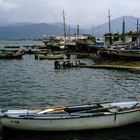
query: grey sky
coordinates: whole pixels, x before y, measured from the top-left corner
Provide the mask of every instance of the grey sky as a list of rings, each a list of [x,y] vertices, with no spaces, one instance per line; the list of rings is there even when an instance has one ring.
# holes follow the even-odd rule
[[[129,15],[131,16],[140,17],[140,0],[0,0],[0,19],[1,23],[5,23],[26,22],[34,22],[39,23],[44,22],[48,23],[53,22],[62,22],[62,11],[64,8],[66,17],[66,22],[67,24],[94,25],[98,25],[108,21],[107,16],[108,9],[110,9],[111,13],[111,19],[117,18],[117,17]]]

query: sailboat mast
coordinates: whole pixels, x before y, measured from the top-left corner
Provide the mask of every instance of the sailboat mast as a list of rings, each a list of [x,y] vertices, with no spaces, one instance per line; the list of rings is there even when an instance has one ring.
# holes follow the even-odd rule
[[[125,42],[125,19],[123,17],[123,21],[122,34],[122,41]]]
[[[66,41],[66,28],[65,17],[65,13],[63,9],[63,17],[64,29],[64,38]]]
[[[92,37],[94,33],[94,24],[92,27]]]
[[[71,35],[71,31],[70,33],[71,29],[70,24],[69,26],[69,31],[68,29],[69,33],[68,31],[69,38],[70,40]]]
[[[111,25],[110,21],[111,15],[110,14],[110,10],[108,10],[108,14],[109,24],[109,43],[112,44],[112,40],[111,31]]]
[[[111,29],[110,18],[111,18],[110,14],[110,10],[108,10],[108,14],[109,22],[109,34],[111,34]]]
[[[136,23],[137,27],[137,46],[139,43],[139,21],[137,17],[137,25]]]
[[[78,39],[80,34],[79,25],[77,25],[77,39]]]

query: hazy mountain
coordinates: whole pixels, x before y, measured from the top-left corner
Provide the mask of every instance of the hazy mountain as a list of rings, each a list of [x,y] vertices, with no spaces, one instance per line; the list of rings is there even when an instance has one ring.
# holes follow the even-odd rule
[[[44,35],[63,35],[63,23],[16,23],[14,24],[3,26],[0,27],[0,40],[9,40],[26,39],[36,39],[41,37]],[[124,17],[120,17],[111,21],[111,29],[112,33],[122,33],[122,24],[124,18],[125,22],[126,32],[131,31],[136,31],[137,18],[135,17],[130,16],[126,16]],[[108,22],[94,28],[93,34],[97,36],[100,35],[104,35],[104,33],[108,33]],[[84,26],[80,25],[80,34],[91,34],[92,31],[85,28],[86,29],[82,29],[82,27]],[[72,25],[70,29],[70,33],[74,35],[76,32],[76,26]],[[69,26],[66,26],[68,31]]]
[[[0,39],[8,39],[12,40],[19,39],[33,39],[41,37],[42,35],[49,34],[61,34],[63,29],[60,27],[54,25],[43,23],[35,24],[31,23],[33,24],[14,24],[2,27],[0,27]]]
[[[36,24],[32,23],[15,23],[17,24],[13,24],[5,26],[0,27],[0,39],[3,40],[10,40],[27,39],[36,39],[42,37],[44,35],[62,35],[64,34],[64,30],[63,25],[62,23],[54,23],[50,24],[44,23],[40,23]],[[71,34],[75,34],[76,33],[76,29],[71,27],[70,32]],[[85,29],[81,29],[81,34],[86,33],[88,33],[88,30]],[[68,26],[67,29],[68,31]]]
[[[31,25],[35,23],[23,22],[21,22],[19,23],[7,24],[6,26],[14,27],[21,26]]]
[[[122,33],[122,30],[123,18],[125,22],[125,31],[127,32],[132,31],[136,31],[137,18],[132,16],[123,16],[125,17],[120,17],[113,20],[111,20],[111,32],[114,33]],[[98,34],[102,35],[109,32],[109,23],[107,22],[99,26],[95,27],[94,32],[96,35]]]

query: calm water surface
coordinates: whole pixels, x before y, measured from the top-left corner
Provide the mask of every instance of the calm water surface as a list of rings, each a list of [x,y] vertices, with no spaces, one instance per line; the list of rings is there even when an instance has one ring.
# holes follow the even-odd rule
[[[97,69],[80,68],[62,69],[58,70],[54,69],[54,61],[46,60],[35,60],[33,55],[26,55],[20,60],[0,60],[0,108],[20,108],[24,107],[26,108],[31,107],[53,105],[70,105],[86,103],[90,103],[100,101],[124,101],[133,100],[133,98],[140,99],[139,89],[140,85],[140,74],[131,73],[126,71],[124,71]],[[42,140],[40,139],[47,140],[51,139],[56,140],[60,139],[69,140],[92,140],[90,139],[99,140],[131,140],[129,139],[139,140],[140,134],[139,135],[140,125],[139,125],[128,128],[127,127],[122,130],[102,131],[94,132],[90,132],[82,133],[84,132],[65,134],[39,134],[35,133],[29,134],[20,133],[20,135],[12,135],[10,131],[3,134],[1,128],[0,131],[1,139],[29,140]],[[131,133],[131,131],[135,131]]]

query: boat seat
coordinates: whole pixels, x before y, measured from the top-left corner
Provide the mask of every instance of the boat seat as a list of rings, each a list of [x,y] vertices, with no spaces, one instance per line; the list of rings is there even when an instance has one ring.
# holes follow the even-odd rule
[[[102,107],[110,112],[115,113],[119,111],[117,109],[119,108],[116,106],[112,106],[109,104],[100,104]]]

